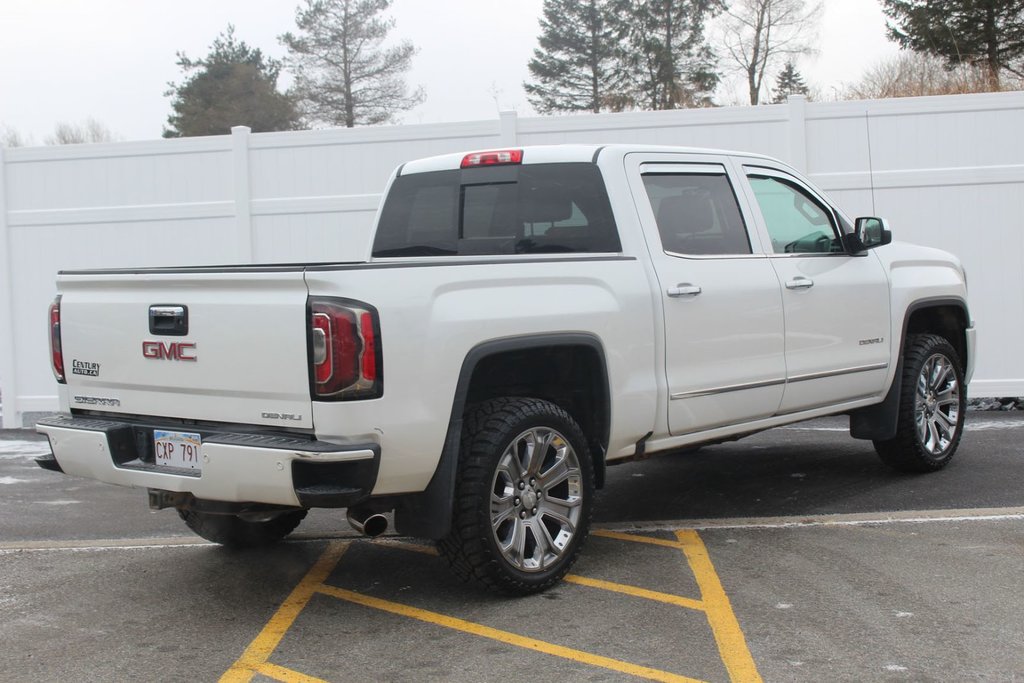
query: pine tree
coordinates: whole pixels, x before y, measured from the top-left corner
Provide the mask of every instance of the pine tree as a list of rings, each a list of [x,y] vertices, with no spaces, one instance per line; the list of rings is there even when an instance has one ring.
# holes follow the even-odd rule
[[[627,40],[629,58],[626,64],[632,76],[636,105],[655,110],[705,106],[712,106],[712,94],[720,79],[713,50],[704,40],[704,22],[720,6],[717,0],[618,0],[617,5],[620,16],[630,27]]]
[[[883,0],[883,9],[891,21],[888,25],[888,36],[902,47],[939,56],[952,66],[965,63],[974,65],[983,64],[987,69],[994,89],[998,89],[1001,71],[1006,70],[1018,76],[1024,76],[1020,61],[1024,55],[1024,0]]]
[[[603,109],[616,109],[621,87],[619,36],[621,30],[610,10],[609,0],[544,0],[538,45],[528,66],[534,82],[524,83],[528,99],[536,110],[542,113],[584,111],[599,112]]]
[[[792,61],[788,61],[783,69],[779,74],[776,80],[773,103],[784,103],[790,95],[808,95],[808,88],[803,78],[796,69],[795,65]]]
[[[397,113],[410,109],[422,102],[425,96],[421,87],[409,94],[404,76],[417,49],[409,42],[403,41],[392,47],[384,48],[383,43],[395,24],[394,19],[381,16],[391,5],[393,0],[306,0],[296,11],[297,34],[287,33],[279,37],[290,53],[286,63],[296,78],[292,92],[301,107],[305,121],[311,125],[347,126],[391,123]]]
[[[298,127],[298,114],[291,100],[276,89],[281,66],[276,60],[264,57],[261,50],[252,48],[235,38],[233,26],[229,25],[226,31],[216,37],[206,58],[193,60],[178,52],[178,64],[187,76],[180,85],[172,83],[165,95],[173,98],[171,104],[173,112],[168,118],[168,126],[163,132],[164,137],[179,137],[227,134],[233,126],[246,125],[256,132],[290,130]]]

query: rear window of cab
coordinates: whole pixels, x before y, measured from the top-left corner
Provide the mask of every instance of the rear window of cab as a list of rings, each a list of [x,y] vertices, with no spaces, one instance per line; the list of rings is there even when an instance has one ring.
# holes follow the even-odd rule
[[[599,169],[592,163],[553,163],[545,164],[499,166],[409,174],[396,178],[384,203],[373,246],[373,257],[532,254],[573,253],[616,253],[621,248],[609,201]]]

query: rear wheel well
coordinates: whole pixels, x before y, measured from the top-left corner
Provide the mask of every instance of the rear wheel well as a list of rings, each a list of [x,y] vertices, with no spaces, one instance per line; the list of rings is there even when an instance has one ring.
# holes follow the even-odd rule
[[[489,399],[503,397],[527,397],[543,399],[559,406],[571,415],[585,433],[593,458],[597,484],[601,486],[604,480],[604,456],[608,442],[610,412],[607,381],[603,355],[599,348],[588,344],[557,344],[535,346],[499,351],[482,358],[475,364],[466,397],[466,409]]]

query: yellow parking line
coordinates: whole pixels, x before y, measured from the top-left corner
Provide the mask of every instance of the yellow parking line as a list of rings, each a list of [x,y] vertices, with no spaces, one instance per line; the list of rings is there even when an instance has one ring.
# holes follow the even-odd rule
[[[693,610],[704,611],[706,606],[702,601],[671,594],[648,590],[643,588],[570,574],[563,577],[566,582],[624,594],[649,600],[661,602]]]
[[[675,683],[700,683],[694,679],[663,671],[589,653],[518,635],[472,622],[326,585],[321,585],[318,590],[322,593],[357,604],[398,615],[403,616],[542,653],[647,679]]]
[[[675,533],[700,588],[705,612],[719,649],[720,656],[733,682],[758,683],[762,681],[746,643],[744,636],[726,593],[710,559],[708,552],[698,533],[693,530],[680,530]]]
[[[683,550],[683,545],[679,542],[661,538],[644,536],[608,530],[598,529],[590,532],[595,536],[619,540],[649,544]]]
[[[256,667],[258,673],[269,678],[285,683],[328,683],[327,681],[267,662],[264,662]]]
[[[337,565],[348,546],[348,542],[333,542],[282,604],[259,634],[250,644],[243,654],[221,678],[221,683],[248,683],[256,672],[262,673],[261,669],[302,610]]]

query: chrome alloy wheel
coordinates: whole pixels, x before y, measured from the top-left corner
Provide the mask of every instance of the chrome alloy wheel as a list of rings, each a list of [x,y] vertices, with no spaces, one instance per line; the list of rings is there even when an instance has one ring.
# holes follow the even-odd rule
[[[504,559],[517,569],[528,572],[538,572],[550,567],[562,557],[576,535],[582,509],[583,478],[577,453],[566,438],[556,430],[545,427],[527,429],[512,440],[499,459],[491,485],[490,520],[494,539]]]
[[[960,416],[960,386],[952,362],[944,354],[938,353],[930,356],[923,365],[917,381],[917,386],[914,415],[918,439],[922,447],[930,454],[936,456],[943,454],[955,440]]]

